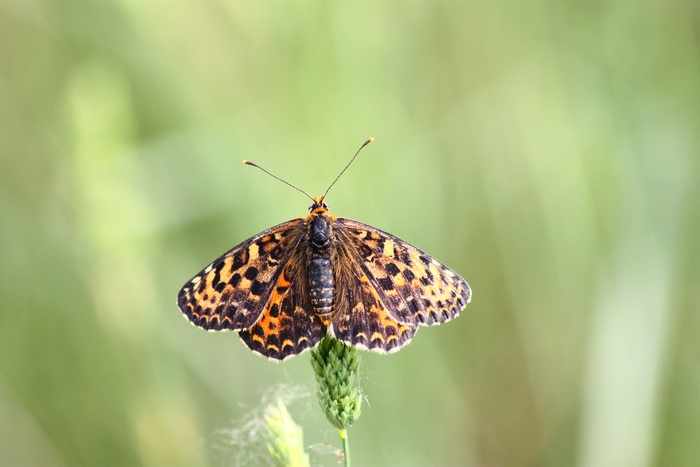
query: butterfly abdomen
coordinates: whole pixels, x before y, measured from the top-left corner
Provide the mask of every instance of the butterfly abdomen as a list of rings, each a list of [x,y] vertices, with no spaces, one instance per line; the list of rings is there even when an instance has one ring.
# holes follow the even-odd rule
[[[333,311],[335,295],[335,284],[333,270],[333,266],[328,252],[320,253],[322,252],[312,251],[309,267],[309,283],[310,287],[311,303],[314,312],[326,325],[330,320],[330,316]]]

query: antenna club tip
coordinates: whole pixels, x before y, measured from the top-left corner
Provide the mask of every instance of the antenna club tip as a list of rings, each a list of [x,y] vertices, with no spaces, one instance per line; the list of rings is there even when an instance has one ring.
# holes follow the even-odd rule
[[[242,164],[244,165],[248,165],[249,163],[249,161],[247,160],[242,160]]]
[[[370,137],[369,139],[368,137],[367,144],[374,142],[375,138],[374,137]]]

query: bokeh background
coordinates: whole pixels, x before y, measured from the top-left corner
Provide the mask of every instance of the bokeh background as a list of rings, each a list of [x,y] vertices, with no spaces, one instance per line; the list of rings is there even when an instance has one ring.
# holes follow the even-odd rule
[[[264,462],[264,448],[256,443],[256,413],[279,391],[288,395],[290,411],[302,426],[314,465],[337,465],[338,437],[316,405],[308,353],[278,365],[251,354],[235,333],[210,334],[189,325],[175,305],[176,292],[188,279],[222,252],[268,226],[306,214],[309,199],[239,161],[251,159],[313,194],[321,194],[367,136],[376,138],[328,195],[333,213],[367,222],[414,243],[460,272],[474,288],[473,301],[456,321],[420,331],[410,346],[389,357],[363,353],[364,412],[350,432],[354,465],[528,465],[627,466],[700,465],[700,6],[686,1],[601,2],[301,1],[282,2],[42,1],[0,2],[0,465],[253,465]]]

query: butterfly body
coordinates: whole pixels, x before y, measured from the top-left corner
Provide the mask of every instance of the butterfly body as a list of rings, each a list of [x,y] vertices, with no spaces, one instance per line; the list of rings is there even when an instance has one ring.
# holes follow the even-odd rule
[[[314,312],[325,325],[329,324],[334,305],[335,289],[334,271],[332,257],[333,240],[332,223],[334,219],[330,215],[325,204],[316,200],[307,219],[309,246],[309,284],[311,305]]]
[[[307,217],[291,220],[267,230],[245,241],[217,259],[184,285],[178,296],[178,305],[192,323],[208,330],[236,330],[248,348],[273,360],[282,360],[316,346],[327,333],[349,345],[384,353],[396,351],[410,341],[420,325],[433,325],[453,319],[471,299],[471,291],[466,282],[455,272],[415,247],[383,231],[353,220],[332,216],[322,197],[316,197]]]

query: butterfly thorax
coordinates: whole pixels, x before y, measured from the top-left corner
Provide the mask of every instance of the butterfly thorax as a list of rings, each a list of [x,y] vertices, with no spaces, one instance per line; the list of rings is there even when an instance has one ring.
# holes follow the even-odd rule
[[[333,232],[331,227],[333,219],[322,199],[315,199],[307,220],[308,229],[307,236],[309,244],[309,286],[312,309],[324,324],[329,324],[334,307],[335,295],[335,284],[333,264],[331,259],[332,241]]]

